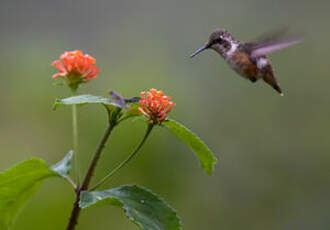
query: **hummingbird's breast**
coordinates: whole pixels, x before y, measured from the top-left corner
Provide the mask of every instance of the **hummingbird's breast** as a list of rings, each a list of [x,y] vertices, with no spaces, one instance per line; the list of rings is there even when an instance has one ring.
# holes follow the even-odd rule
[[[231,67],[233,69],[239,74],[244,77],[248,78],[253,77],[257,77],[259,70],[256,64],[252,61],[247,53],[239,51],[236,51],[232,56],[226,59],[228,63]]]
[[[245,52],[244,48],[241,43],[233,39],[232,39],[227,42],[222,44],[218,44],[212,47],[212,48],[222,56],[233,70],[243,77],[252,80],[250,81],[255,81],[262,77],[265,71],[264,71],[270,64],[266,56],[253,57],[247,52]]]
[[[265,71],[269,66],[271,69],[270,64],[268,59],[266,56],[262,56],[255,58],[251,58],[251,57],[248,53],[241,51],[237,50],[231,57],[226,59],[228,63],[236,72],[242,76],[251,80],[254,81],[259,80],[257,79],[262,78],[266,71]]]

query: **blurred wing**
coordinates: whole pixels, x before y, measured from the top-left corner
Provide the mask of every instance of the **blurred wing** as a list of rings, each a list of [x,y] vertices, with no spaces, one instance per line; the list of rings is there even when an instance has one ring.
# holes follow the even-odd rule
[[[288,33],[290,29],[289,28],[288,26],[283,26],[285,27],[281,27],[276,30],[268,31],[268,32],[263,34],[259,36],[255,39],[254,40],[249,42],[249,44],[253,45],[257,45],[261,43],[266,43],[270,41],[279,40],[283,39]]]
[[[250,53],[252,57],[255,57],[269,54],[269,53],[285,48],[298,43],[302,41],[302,38],[293,38],[289,39],[281,40],[268,41],[264,43],[257,44],[251,47],[250,48]]]
[[[261,55],[266,55],[277,50],[282,49],[300,42],[303,39],[300,37],[296,37],[288,36],[289,28],[290,27],[283,27],[279,29],[268,33],[263,34],[253,41],[244,44],[245,50],[249,53],[250,53],[252,57],[263,56]]]

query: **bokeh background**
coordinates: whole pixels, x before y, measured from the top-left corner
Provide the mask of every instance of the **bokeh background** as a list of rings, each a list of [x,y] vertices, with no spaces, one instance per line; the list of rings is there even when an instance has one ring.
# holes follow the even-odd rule
[[[72,147],[70,107],[62,107],[52,112],[52,105],[56,97],[65,97],[71,95],[67,88],[53,85],[52,75],[57,70],[49,65],[65,50],[81,49],[94,56],[101,71],[98,79],[83,87],[80,92],[106,96],[111,88],[127,97],[138,95],[140,91],[153,87],[161,89],[174,98],[177,105],[170,115],[196,132],[212,149],[219,159],[214,176],[208,177],[199,167],[198,162],[189,149],[165,129],[157,128],[137,158],[121,171],[105,188],[131,183],[136,183],[152,189],[175,207],[182,218],[185,229],[193,230],[206,229],[249,229],[253,230],[298,229],[330,229],[330,66],[329,1],[292,0],[288,1],[258,0],[169,0],[165,1],[145,0],[98,1],[46,0],[33,1],[1,0],[0,7],[1,42],[0,47],[0,119],[1,171],[20,161],[33,157],[43,158],[50,164],[57,162]],[[237,76],[215,52],[207,51],[193,59],[188,58],[190,53],[201,46],[214,28],[228,28],[238,39],[248,40],[287,24],[295,32],[305,34],[304,43],[270,55],[276,74],[285,94],[282,98],[267,85],[260,82],[253,84]],[[69,185],[58,179],[48,179],[27,204],[19,216],[13,230],[52,230],[65,229],[74,197]],[[142,137],[145,127],[143,123],[130,121],[114,131],[97,171],[96,179],[101,177],[123,159],[135,147]],[[80,162],[84,170],[105,127],[106,115],[101,106],[93,105],[79,108],[80,150]],[[135,225],[128,221],[118,207],[99,206],[83,211],[77,230],[100,229],[136,229]]]

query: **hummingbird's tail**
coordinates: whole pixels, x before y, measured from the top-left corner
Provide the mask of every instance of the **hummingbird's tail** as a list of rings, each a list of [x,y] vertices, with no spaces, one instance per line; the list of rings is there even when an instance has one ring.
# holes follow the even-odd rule
[[[266,71],[268,72],[264,75],[263,79],[266,83],[270,85],[282,96],[285,95],[282,92],[282,91],[272,71]]]

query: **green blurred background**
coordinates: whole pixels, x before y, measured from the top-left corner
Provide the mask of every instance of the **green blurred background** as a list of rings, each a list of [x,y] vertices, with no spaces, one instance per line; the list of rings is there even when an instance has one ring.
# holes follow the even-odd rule
[[[70,96],[69,89],[54,86],[51,76],[57,70],[49,65],[65,50],[81,49],[94,56],[101,71],[98,79],[83,87],[80,92],[106,96],[111,88],[127,97],[138,95],[140,91],[153,87],[161,89],[168,95],[172,96],[177,105],[171,114],[172,118],[180,121],[193,130],[213,149],[219,159],[214,176],[209,177],[201,170],[192,152],[165,129],[157,128],[137,158],[108,184],[107,188],[129,183],[136,183],[149,188],[160,195],[179,211],[186,230],[215,229],[249,229],[253,230],[298,229],[330,229],[330,112],[329,17],[330,1],[288,0],[204,0],[169,0],[165,1],[145,0],[98,1],[44,0],[35,1],[1,0],[0,11],[1,44],[0,49],[0,102],[1,110],[0,117],[1,171],[20,161],[33,157],[41,157],[51,164],[62,158],[72,145],[70,108],[62,107],[55,111],[51,109],[55,98]],[[267,85],[260,82],[253,84],[237,76],[216,53],[208,51],[193,59],[188,58],[190,53],[201,46],[214,28],[228,28],[238,39],[248,40],[284,25],[292,26],[293,31],[305,34],[305,41],[301,44],[270,55],[276,74],[286,96],[281,97]],[[21,212],[13,229],[56,230],[65,228],[74,198],[70,186],[59,179],[48,179]],[[97,172],[96,179],[101,177],[123,159],[137,144],[142,137],[145,128],[143,123],[127,122],[115,131],[105,151]],[[79,108],[80,150],[80,160],[84,170],[105,127],[106,115],[101,106],[92,105]],[[124,216],[121,210],[114,207],[100,206],[83,211],[77,230],[98,229],[137,229]]]

